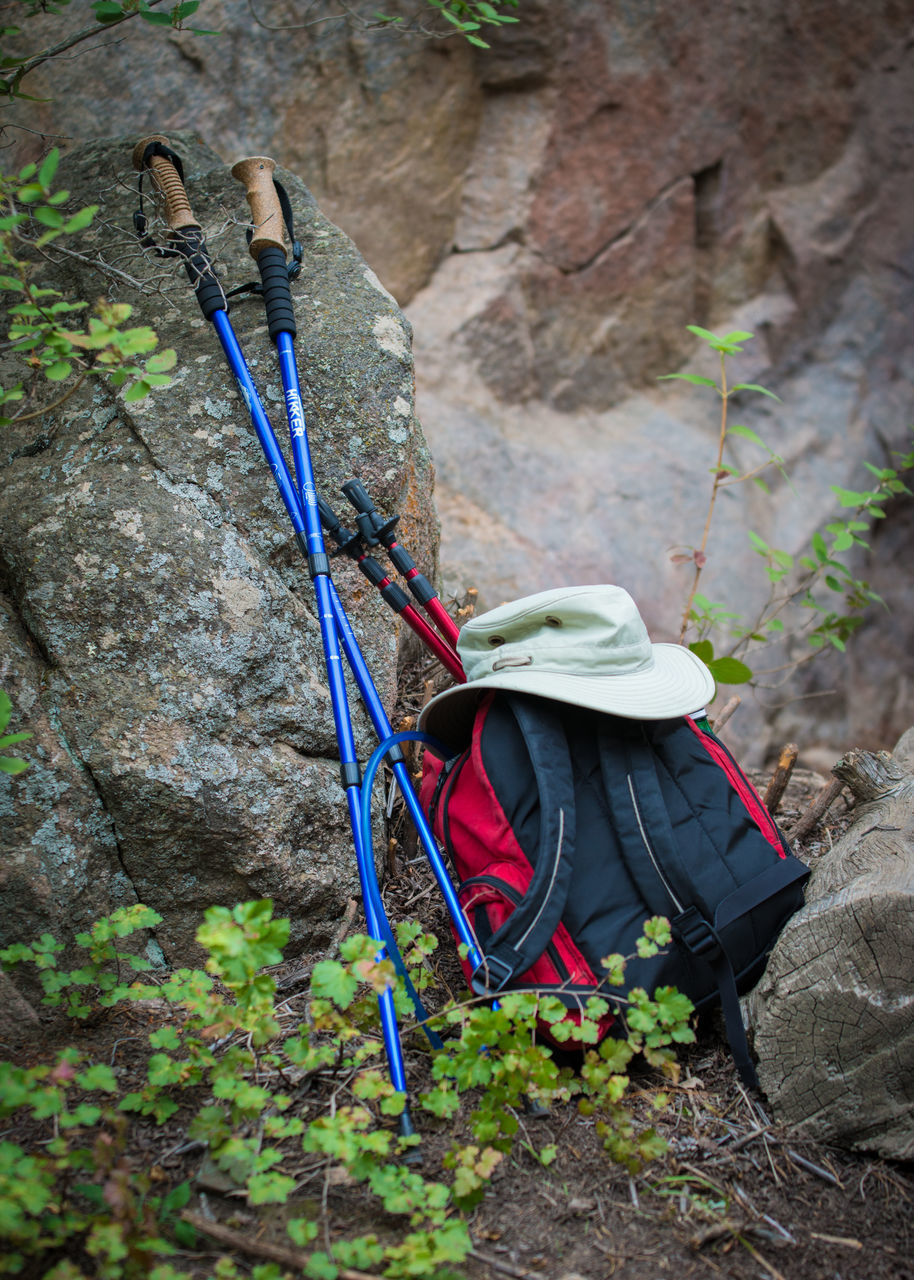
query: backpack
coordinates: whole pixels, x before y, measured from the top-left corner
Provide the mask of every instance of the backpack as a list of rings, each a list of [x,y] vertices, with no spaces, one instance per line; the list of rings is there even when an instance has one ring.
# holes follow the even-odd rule
[[[661,721],[636,721],[529,695],[488,691],[475,714],[470,747],[445,762],[426,752],[420,800],[459,880],[458,897],[485,959],[474,971],[462,961],[473,991],[494,996],[511,987],[554,993],[565,1002],[572,1025],[580,1021],[583,998],[596,993],[618,1003],[619,989],[602,987],[602,958],[613,953],[632,954],[647,917],[668,916],[674,943],[658,956],[628,960],[624,990],[674,985],[700,1009],[720,1003],[734,1059],[744,1081],[758,1087],[739,1008],[739,994],[755,983],[782,925],[801,905],[808,868],[794,856],[746,776],[706,722],[687,717]],[[599,1036],[609,1033],[615,1017],[610,1013],[600,1023]]]

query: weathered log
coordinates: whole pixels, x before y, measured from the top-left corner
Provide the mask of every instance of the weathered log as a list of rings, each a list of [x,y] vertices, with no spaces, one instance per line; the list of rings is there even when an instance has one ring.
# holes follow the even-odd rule
[[[900,1160],[914,1156],[914,749],[914,734],[909,730],[892,754],[851,750],[832,771],[858,798],[854,821],[841,840],[813,866],[804,908],[788,922],[775,946],[763,978],[745,1003],[758,1059],[760,1081],[779,1120],[800,1125],[820,1139]]]

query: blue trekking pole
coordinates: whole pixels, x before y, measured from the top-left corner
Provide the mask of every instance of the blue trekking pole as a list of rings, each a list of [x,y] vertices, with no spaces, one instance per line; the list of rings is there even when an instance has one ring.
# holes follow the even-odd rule
[[[254,157],[238,161],[231,170],[234,177],[244,184],[255,230],[248,245],[261,276],[269,332],[277,348],[291,440],[292,455],[307,528],[308,547],[318,549],[325,559],[320,504],[315,488],[294,346],[296,331],[285,245],[283,212],[273,174],[275,163],[268,157]],[[461,942],[482,958],[476,940],[464,916],[431,829],[415,793],[407,767],[388,718],[327,570],[326,574],[330,586],[339,637],[375,731],[388,757],[394,776],[421,841]]]
[[[385,752],[392,758],[394,772],[461,937],[478,954],[478,947],[467,925],[430,830],[413,791],[403,757],[331,579],[321,528],[293,355],[286,354],[282,378],[293,377],[294,399],[286,397],[299,485],[294,484],[229,319],[226,296],[212,268],[201,227],[193,215],[184,187],[181,163],[164,138],[153,136],[138,143],[132,155],[135,169],[149,171],[164,202],[165,217],[171,230],[171,252],[181,256],[204,317],[214,326],[278,488],[314,584],[341,764],[341,778],[347,800],[368,930],[404,974],[380,895],[370,843],[370,830],[363,824],[361,782],[342,668],[342,646]],[[290,353],[294,321],[283,250],[284,288],[277,289],[276,254],[270,254],[262,270],[268,308],[278,292],[280,305],[271,304],[271,336]],[[379,997],[382,1031],[393,1087],[406,1097],[406,1081],[392,992],[388,987]],[[406,1105],[398,1126],[403,1137],[415,1131]]]

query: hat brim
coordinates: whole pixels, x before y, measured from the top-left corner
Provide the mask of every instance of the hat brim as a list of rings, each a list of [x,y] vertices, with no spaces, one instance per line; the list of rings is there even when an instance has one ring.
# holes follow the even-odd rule
[[[429,702],[419,717],[418,728],[454,748],[461,749],[469,743],[476,709],[483,694],[491,689],[542,697],[631,719],[662,720],[693,713],[705,707],[713,698],[716,686],[708,667],[690,650],[681,645],[658,643],[652,646],[653,664],[636,672],[610,675],[577,675],[525,667],[509,669],[444,691]]]

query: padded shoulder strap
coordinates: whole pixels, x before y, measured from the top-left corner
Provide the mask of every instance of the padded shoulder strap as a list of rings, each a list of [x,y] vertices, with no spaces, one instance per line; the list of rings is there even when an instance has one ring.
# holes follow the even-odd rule
[[[679,913],[690,904],[687,879],[683,873],[672,827],[661,791],[652,748],[640,722],[611,719],[601,726],[599,740],[602,781],[630,875],[652,913],[669,916]]]
[[[487,941],[484,958],[472,977],[472,988],[481,994],[501,990],[514,976],[527,970],[542,954],[561,920],[571,884],[575,843],[575,807],[573,777],[567,740],[559,715],[547,700],[511,695],[502,695],[518,724],[532,764],[540,805],[540,831],[533,876],[524,896],[510,917]]]
[[[622,737],[604,728],[601,732],[601,766],[604,783],[623,842],[627,865],[647,904],[655,913],[669,916],[674,938],[688,953],[710,966],[717,987],[731,1051],[740,1076],[749,1087],[759,1088],[742,1020],[736,980],[730,958],[713,926],[694,904],[689,875],[674,834],[660,786],[653,749],[642,727],[634,724]],[[625,768],[617,768],[621,757]]]

